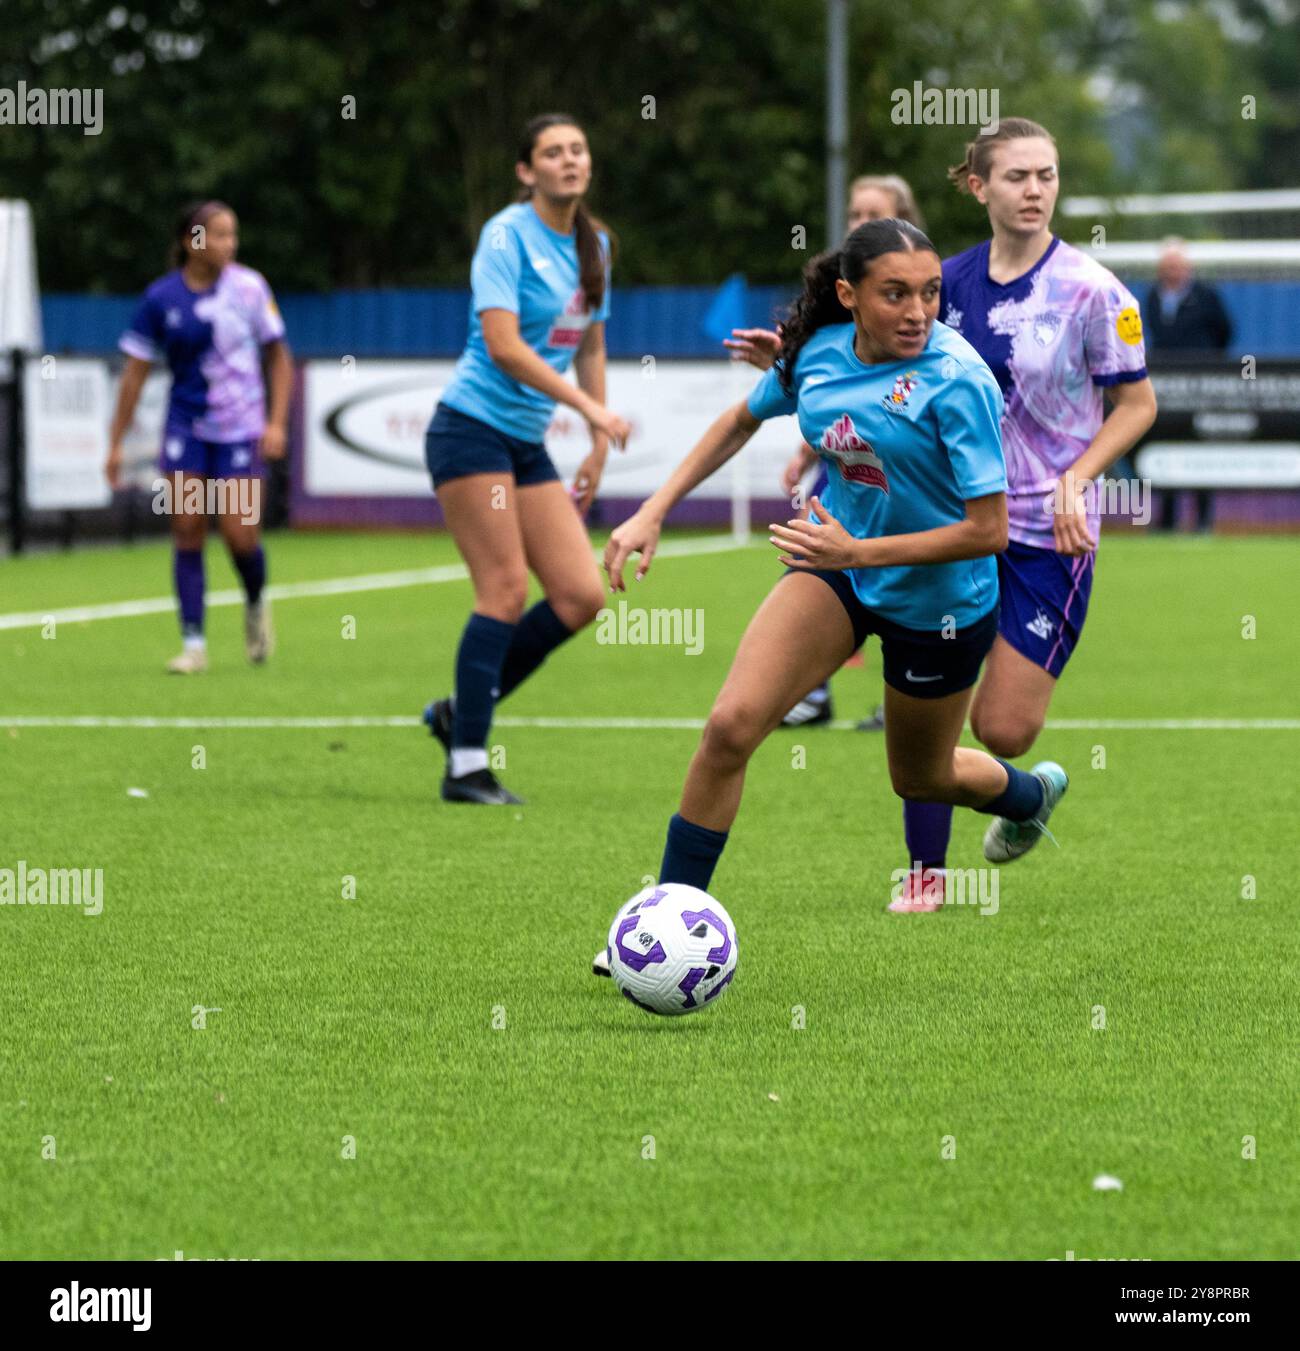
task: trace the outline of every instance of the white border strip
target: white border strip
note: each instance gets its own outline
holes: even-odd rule
[[[250,716],[173,717],[0,715],[0,727],[13,728],[321,730],[355,728],[413,728],[421,726],[420,719],[410,715],[298,717]],[[1076,719],[1048,720],[1046,731],[1089,731],[1112,730],[1155,731],[1235,731],[1300,730],[1300,718],[1243,719],[1210,718],[1202,719]],[[554,730],[702,730],[704,718],[604,717],[502,717],[494,718],[495,727]],[[840,720],[824,725],[836,731],[854,730],[855,722]]]
[[[382,590],[466,580],[469,574],[462,563],[433,567],[267,586],[265,596],[273,601]],[[176,603],[173,595],[52,610],[0,614],[0,631],[44,626],[47,622],[78,623],[174,612]],[[758,540],[738,540],[730,535],[667,541],[656,550],[655,558],[706,555],[756,547]],[[241,589],[208,592],[204,601],[208,607],[243,605],[245,597]],[[597,559],[603,558],[603,550],[592,551]]]

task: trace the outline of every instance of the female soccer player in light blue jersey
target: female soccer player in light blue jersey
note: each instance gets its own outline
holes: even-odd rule
[[[203,551],[209,513],[214,514],[246,593],[245,636],[247,657],[256,664],[267,660],[272,640],[268,610],[262,596],[267,566],[260,538],[262,461],[283,458],[293,370],[283,325],[270,288],[261,274],[234,261],[238,245],[238,222],[232,208],[216,200],[184,208],[175,224],[172,255],[174,269],[148,288],[119,344],[127,359],[111,429],[106,474],[112,487],[119,486],[123,441],[152,362],[164,359],[173,377],[160,458],[174,543],[173,568],[184,650],[167,664],[171,673],[192,674],[206,670]],[[270,390],[269,414],[264,391],[264,367]]]
[[[867,221],[889,218],[901,219],[924,231],[925,225],[910,185],[899,175],[861,175],[850,186],[846,217],[848,232]],[[732,340],[723,342],[735,359],[744,360],[761,370],[770,369],[780,351],[781,339],[778,331],[752,328],[733,330]],[[802,444],[783,470],[781,484],[783,494],[793,500],[799,485],[815,464],[819,467],[808,497],[824,494],[826,486],[826,468],[812,447]],[[783,726],[792,727],[829,722],[833,717],[830,685],[827,681],[808,692],[784,717]],[[883,726],[883,707],[878,707],[872,716],[858,724],[860,730],[880,730]],[[807,516],[806,505],[797,513],[801,516]]]
[[[609,442],[624,446],[629,424],[605,407],[604,323],[609,314],[609,237],[582,204],[592,175],[591,156],[583,130],[566,114],[546,114],[526,126],[515,165],[524,199],[496,214],[484,225],[471,267],[472,298],[469,340],[426,434],[426,460],[444,517],[470,573],[476,599],[456,655],[454,696],[428,705],[423,718],[449,755],[441,790],[443,800],[484,804],[518,803],[489,768],[486,744],[495,705],[531,674],[553,650],[593,619],[603,604],[603,586],[581,519],[601,478]],[[571,498],[561,483],[542,440],[558,401],[576,410],[590,426],[593,448],[576,475]],[[545,598],[524,613],[530,569],[541,583]],[[572,364],[577,387],[563,377]]]
[[[610,539],[604,560],[616,591],[629,556],[639,552],[638,578],[646,574],[668,509],[738,452],[765,418],[797,413],[803,437],[829,465],[828,486],[809,520],[772,526],[772,538],[789,570],[776,584],[747,629],[690,767],[678,812],[670,821],[659,879],[707,889],[738,809],[748,760],[801,693],[836,669],[872,632],[880,638],[886,687],[885,734],[890,779],[899,796],[964,805],[1003,821],[1044,825],[1066,787],[1065,772],[1053,764],[1028,774],[982,751],[957,747],[982,660],[994,639],[998,620],[997,554],[1007,543],[1006,484],[999,432],[1002,398],[993,375],[966,341],[936,320],[941,280],[939,256],[923,232],[894,218],[855,228],[839,251],[820,256],[805,268],[804,289],[784,330],[781,357],[747,399],[722,414],[671,477]]]

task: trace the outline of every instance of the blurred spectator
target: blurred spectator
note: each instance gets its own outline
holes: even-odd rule
[[[1186,355],[1221,354],[1228,346],[1232,331],[1231,323],[1217,290],[1209,284],[1195,280],[1192,266],[1181,240],[1171,239],[1166,242],[1157,264],[1156,285],[1152,287],[1143,306],[1143,327],[1147,352],[1176,352]],[[1195,491],[1198,529],[1209,532],[1213,521],[1213,493],[1205,488]],[[1176,525],[1179,493],[1161,492],[1159,528],[1170,531]]]

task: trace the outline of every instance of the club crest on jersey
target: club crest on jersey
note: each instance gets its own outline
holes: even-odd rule
[[[906,406],[909,396],[916,386],[919,372],[913,370],[904,373],[896,378],[892,391],[881,400],[885,407],[896,411]]]
[[[837,462],[842,477],[846,480],[877,487],[888,494],[889,489],[883,463],[873,450],[869,443],[859,436],[849,415],[844,414],[824,432],[820,441],[820,450]]]
[[[1049,311],[1036,316],[1032,322],[1032,332],[1035,340],[1041,347],[1050,347],[1055,340],[1060,330],[1061,324],[1061,316]]]
[[[591,313],[587,310],[585,293],[580,286],[572,293],[561,315],[554,322],[546,337],[547,346],[575,349],[579,347],[585,330],[591,320]]]

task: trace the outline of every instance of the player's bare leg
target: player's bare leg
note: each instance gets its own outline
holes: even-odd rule
[[[841,601],[822,578],[796,572],[782,578],[768,595],[745,631],[728,675],[714,705],[687,775],[679,813],[688,821],[715,831],[728,831],[738,811],[747,763],[755,750],[809,688],[828,678],[847,659],[853,648],[853,627]]]
[[[976,738],[994,754],[1011,759],[1027,754],[1042,729],[1058,680],[998,635],[986,660],[984,670],[971,707],[971,727]]]
[[[839,668],[853,650],[853,627],[839,598],[821,578],[794,572],[782,578],[765,599],[745,631],[689,768],[678,815],[692,826],[723,833],[729,829],[738,811],[748,761],[767,735],[777,727],[796,700]],[[609,952],[602,947],[593,957],[592,970],[595,975],[609,975]]]
[[[558,619],[572,634],[592,622],[604,604],[604,584],[585,526],[563,484],[557,480],[517,488],[518,516],[527,565],[538,579],[546,599]]]

